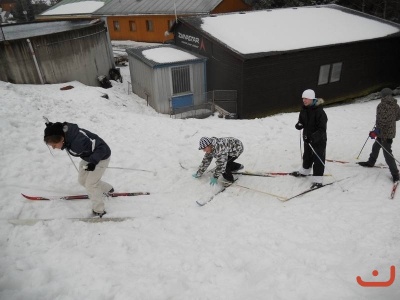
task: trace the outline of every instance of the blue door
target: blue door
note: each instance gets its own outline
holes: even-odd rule
[[[187,94],[185,95],[177,96],[173,96],[171,100],[173,109],[180,108],[184,107],[193,106],[193,94]]]

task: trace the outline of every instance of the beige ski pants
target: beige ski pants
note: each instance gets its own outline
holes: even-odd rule
[[[89,163],[83,160],[79,163],[79,169],[78,182],[86,188],[87,192],[92,203],[92,210],[100,213],[105,210],[104,203],[104,194],[111,190],[114,187],[108,183],[100,180],[110,162],[110,158],[100,161],[96,166],[95,171],[87,171],[83,168]]]

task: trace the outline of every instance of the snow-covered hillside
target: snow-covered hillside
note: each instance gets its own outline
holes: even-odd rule
[[[299,168],[301,160],[299,133],[294,127],[298,114],[290,113],[252,120],[227,120],[218,118],[177,120],[158,114],[131,92],[128,96],[126,80],[107,90],[85,86],[77,82],[52,85],[17,85],[0,81],[0,117],[1,152],[0,173],[0,298],[10,300],[31,299],[108,299],[120,300],[133,299],[224,299],[231,300],[254,299],[387,299],[400,299],[400,278],[388,287],[360,287],[355,278],[360,275],[364,281],[389,281],[391,265],[400,268],[400,194],[393,200],[388,199],[392,184],[389,170],[382,168],[363,169],[354,163],[375,121],[375,110],[379,100],[349,104],[325,109],[329,119],[327,158],[353,162],[349,164],[327,163],[325,182],[346,179],[288,202],[282,202],[270,194],[289,197],[309,187],[310,179],[283,176],[274,178],[244,176],[204,207],[199,207],[194,201],[211,197],[220,187],[209,185],[209,173],[197,180],[192,178],[204,154],[198,150],[198,141],[203,136],[232,136],[241,139],[246,149],[238,161],[249,171],[291,171]],[[148,191],[152,195],[109,199],[106,203],[107,217],[134,217],[124,222],[108,222],[93,224],[67,219],[88,216],[91,209],[89,200],[67,201],[30,201],[22,198],[21,193],[48,196],[86,193],[78,183],[75,167],[64,151],[49,150],[43,142],[44,121],[42,115],[53,121],[70,121],[100,135],[112,148],[111,168],[106,171],[104,179],[113,184],[116,191]],[[12,225],[8,219],[55,219],[30,226]],[[400,136],[393,143],[393,154],[400,159]],[[369,139],[359,159],[368,158],[372,143]],[[72,85],[73,89],[62,91],[61,86]],[[380,271],[378,276],[371,275],[373,270]],[[382,154],[378,162],[385,166]],[[109,100],[100,96],[107,92]],[[123,67],[123,75],[129,67]]]

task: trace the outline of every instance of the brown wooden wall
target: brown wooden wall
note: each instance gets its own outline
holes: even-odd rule
[[[219,13],[233,12],[242,11],[246,11],[251,10],[251,6],[248,5],[241,0],[226,0],[222,2],[210,13],[216,14]]]
[[[0,4],[0,6],[4,12],[5,11],[11,12],[14,8],[16,4],[17,3],[5,3],[3,4],[4,3]]]
[[[173,39],[173,33],[166,37],[165,33],[169,28],[169,21],[175,20],[175,16],[171,15],[148,15],[146,16],[111,16],[107,17],[107,22],[109,30],[110,38],[112,40],[130,40],[144,42],[151,42],[162,43],[167,40]],[[147,28],[146,21],[151,21],[153,25],[153,31],[148,31]],[[136,26],[136,31],[131,31],[130,22],[135,22]],[[119,30],[116,30],[114,26],[114,22],[119,22]]]
[[[168,40],[172,40],[174,37],[172,33],[165,37],[165,33],[169,28],[169,23],[175,20],[175,15],[138,15],[136,16],[107,16],[107,22],[109,30],[110,40],[130,40],[144,42],[162,43]],[[211,13],[224,13],[242,11],[251,10],[250,6],[246,4],[241,0],[225,0],[218,5]],[[146,21],[152,21],[153,27],[153,31],[148,31],[146,24]],[[136,26],[136,31],[132,31],[130,27],[130,22],[135,22]],[[119,29],[115,29],[114,22],[118,22],[119,26]]]

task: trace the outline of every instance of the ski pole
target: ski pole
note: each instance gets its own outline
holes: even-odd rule
[[[369,138],[369,136],[368,136],[361,150],[356,159],[359,159],[359,157],[365,146]]]
[[[246,189],[254,191],[265,194],[270,196],[275,197],[282,201],[288,200],[286,199],[288,198],[284,197],[278,195],[263,191],[255,189],[241,185],[237,184],[233,186],[236,187],[237,187]]]
[[[367,142],[369,138],[369,135],[365,141],[364,145],[361,149],[360,153],[358,153],[358,155],[356,159],[358,159],[360,157],[361,153],[363,150],[365,146],[365,145]]]
[[[77,167],[71,157],[68,151],[66,152],[68,155],[68,156],[70,159],[77,172],[79,173],[79,171]],[[54,155],[49,145],[46,144],[47,148],[48,146],[49,151],[54,158]]]
[[[365,146],[369,138],[369,134],[361,150],[356,159],[359,159],[359,157]],[[376,125],[375,124],[371,131],[373,131],[375,129]]]
[[[72,158],[69,152],[67,150],[66,153],[68,154],[68,158],[69,157],[77,172],[79,173],[79,171],[77,167],[72,159]]]
[[[383,150],[387,152],[396,162],[400,164],[400,162],[392,155],[393,154],[389,152],[376,138],[375,141],[376,142],[381,146]]]
[[[117,167],[113,167],[107,166],[109,167],[101,167],[99,168],[114,169],[127,170],[136,171],[147,172],[156,174],[156,172],[154,171],[147,170],[141,169],[131,168]]]
[[[326,167],[325,163],[322,160],[316,152],[312,146],[311,143],[308,143],[309,146],[313,152],[317,157],[325,168],[327,171],[328,169]],[[342,190],[344,193],[345,191],[342,187],[338,182],[338,181],[335,177],[332,172],[329,172],[333,175],[332,176],[334,179],[338,184]]]
[[[302,142],[301,144],[302,140],[301,142],[302,138],[302,135],[300,130],[299,132],[299,138],[300,152],[300,159],[301,157],[300,161],[302,161],[302,144],[301,146]]]

